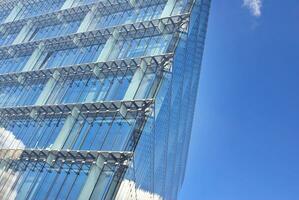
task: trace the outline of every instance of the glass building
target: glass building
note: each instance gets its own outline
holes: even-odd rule
[[[22,199],[26,200],[61,199],[79,200],[94,199],[118,200],[137,199],[145,200],[176,199],[183,182],[201,65],[210,4],[210,0],[0,0],[0,199]]]

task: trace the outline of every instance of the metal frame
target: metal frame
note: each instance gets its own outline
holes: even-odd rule
[[[153,56],[147,56],[125,59],[116,60],[104,62],[98,62],[60,67],[45,69],[31,71],[19,72],[0,74],[0,84],[2,83],[4,84],[14,82],[18,82],[20,77],[25,80],[43,79],[52,77],[56,70],[60,75],[65,76],[79,76],[93,73],[94,69],[98,68],[103,77],[111,76],[115,76],[128,74],[133,74],[140,66],[143,61],[154,73],[160,68],[162,70],[167,70],[164,65],[167,61],[171,62],[174,54],[170,54],[166,54]]]
[[[54,105],[28,106],[6,107],[0,108],[0,117],[3,119],[11,119],[26,118],[34,116],[38,117],[42,117],[49,116],[49,117],[56,116],[66,116],[72,113],[72,110],[76,108],[80,111],[80,115],[85,117],[89,116],[93,116],[114,117],[118,113],[126,119],[135,119],[140,112],[143,113],[147,112],[147,109],[151,107],[154,103],[154,99],[148,99],[146,100],[142,100],[120,101],[113,101],[90,103],[82,103],[66,104]]]
[[[25,169],[29,166],[34,169],[44,169],[46,165],[47,168],[60,170],[63,168],[69,169],[75,166],[76,169],[88,171],[90,167],[95,165],[98,158],[104,161],[109,171],[115,171],[115,178],[111,181],[118,181],[110,186],[109,192],[117,188],[125,173],[133,154],[140,138],[148,117],[152,117],[154,100],[151,99],[147,100],[119,101],[88,103],[53,105],[31,106],[0,108],[0,118],[7,120],[14,118],[33,118],[37,117],[68,116],[77,114],[83,117],[92,116],[114,117],[117,116],[135,119],[134,127],[127,144],[125,148],[129,152],[91,152],[67,150],[60,150],[54,151],[45,149],[41,150],[35,149],[0,150],[0,160],[6,162],[14,169]],[[128,73],[132,73],[144,63],[150,70],[154,70],[158,69],[166,71],[172,69],[167,69],[167,62],[171,60],[180,35],[186,33],[188,29],[188,25],[190,15],[189,14],[167,17],[160,19],[127,24],[80,33],[72,34],[55,38],[50,38],[26,43],[0,47],[0,57],[10,57],[29,52],[38,47],[43,47],[47,50],[52,50],[63,49],[94,44],[105,43],[112,35],[115,36],[114,41],[121,40],[166,34],[170,33],[174,35],[168,50],[169,54],[152,57],[127,59],[105,62],[99,62],[68,66],[52,69],[46,69],[24,72],[20,72],[4,74],[0,74],[0,84],[6,82],[13,82],[22,78],[26,79],[34,79],[49,78],[53,76],[54,72],[58,72],[62,76],[79,76],[93,73],[99,77],[122,75]],[[42,14],[40,20],[35,17],[32,18],[33,23],[37,21],[36,25],[40,24],[55,23],[60,20],[63,21],[72,16],[82,17],[96,7],[91,4],[83,7],[87,9],[79,14],[75,12],[70,15],[64,15],[66,11],[54,12],[44,19]],[[115,0],[118,4],[115,8],[117,9],[124,2],[124,6],[138,7],[138,5],[129,4],[130,0]],[[20,22],[17,21],[3,26],[12,27]],[[117,12],[107,7],[102,12]],[[130,7],[122,7],[118,9],[126,9]],[[22,21],[27,22],[30,18]],[[95,73],[95,69],[100,73]],[[110,4],[110,8],[114,6]]]
[[[133,156],[132,152],[107,151],[100,151],[78,150],[58,150],[36,149],[0,149],[0,160],[14,160],[18,161],[41,162],[46,162],[49,157],[53,158],[50,163],[62,162],[60,163],[76,163],[91,164],[95,164],[98,158],[102,158],[107,164],[112,163],[117,165],[120,164],[127,164],[126,162]]]
[[[1,0],[0,5],[0,9],[12,9],[17,3],[21,2],[26,5],[32,4],[44,1],[45,0]]]
[[[0,56],[4,58],[5,57],[11,57],[16,55],[21,55],[25,53],[32,52],[36,48],[40,46],[44,46],[48,50],[52,51],[59,49],[65,49],[75,47],[80,45],[84,46],[97,43],[105,43],[112,34],[118,31],[120,39],[125,40],[129,38],[135,38],[158,35],[162,34],[168,34],[173,33],[179,31],[184,28],[183,24],[187,23],[189,19],[189,14],[183,14],[174,16],[163,18],[147,21],[133,23],[116,26],[85,32],[72,34],[55,38],[51,38],[24,43],[12,45],[4,46],[0,47]],[[188,27],[185,25],[185,29]],[[163,30],[160,28],[163,27]]]
[[[0,6],[2,7],[6,7],[4,6],[12,4],[14,5],[19,2],[21,2],[27,4],[31,4],[43,1],[44,0],[3,0],[0,2]]]
[[[13,9],[16,4],[17,4],[18,0],[2,0],[0,4],[0,9],[4,9],[5,10],[9,9]]]
[[[107,0],[103,1],[97,2],[90,4],[82,5],[62,10],[60,10],[40,15],[27,18],[21,19],[14,21],[0,24],[0,27],[10,28],[11,27],[17,26],[21,26],[25,25],[28,21],[34,21],[35,25],[40,25],[46,23],[53,20],[57,20],[57,18],[61,18],[61,17],[67,20],[71,20],[72,19],[76,16],[76,17],[80,17],[85,16],[88,12],[92,10],[93,7],[96,7],[98,11],[104,15],[122,11],[125,10],[132,9],[135,7],[130,4],[130,0]],[[143,1],[137,6],[140,7],[145,7],[147,6],[159,4],[167,2],[167,0],[153,0],[151,1]],[[14,8],[15,4],[13,4]],[[1,3],[0,6],[1,8]]]
[[[116,167],[116,169],[127,168],[133,156],[133,152],[121,151],[99,151],[77,150],[59,150],[37,149],[0,149],[0,161],[5,163],[11,165],[11,168],[18,170],[25,170],[28,168],[31,170],[37,169],[41,170],[45,168],[58,170],[64,169],[68,170],[70,169],[80,171],[84,170],[84,167],[88,171],[92,165],[96,164],[97,160],[100,159],[104,161],[104,165],[108,166],[112,170]]]

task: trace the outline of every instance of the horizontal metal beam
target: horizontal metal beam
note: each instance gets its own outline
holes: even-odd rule
[[[33,4],[44,1],[46,0],[1,0],[0,3],[0,9],[5,9],[9,8],[12,9],[16,4],[20,2],[24,5],[28,5]]]
[[[41,170],[45,168],[48,169],[63,170],[61,169],[69,170],[71,169],[79,172],[82,170],[88,171],[92,165],[95,165],[98,159],[104,160],[104,165],[107,165],[111,170],[116,169],[123,168],[127,168],[133,156],[133,152],[119,151],[99,151],[77,150],[59,150],[37,149],[0,149],[0,162],[2,162],[10,165],[9,168],[13,168],[15,170],[25,170],[28,168],[32,170],[37,169]]]
[[[45,162],[50,156],[51,158],[50,163],[60,162],[65,163],[76,163],[91,164],[95,164],[99,157],[103,159],[106,163],[119,164],[126,164],[125,162],[129,160],[133,156],[133,152],[128,152],[98,151],[76,150],[58,150],[36,149],[0,149],[0,160],[14,160],[18,161],[41,162]]]
[[[35,26],[44,26],[50,23],[56,22],[62,19],[66,21],[71,21],[77,19],[83,18],[88,12],[92,10],[93,7],[96,7],[97,11],[102,15],[106,15],[130,9],[133,9],[133,7],[130,3],[130,0],[104,0],[106,1],[101,1],[90,4],[77,6],[44,14],[14,21],[1,24],[0,28],[4,28],[7,30],[15,29],[24,25],[29,21],[33,21]],[[144,7],[164,3],[168,0],[153,0],[151,1],[141,1],[138,5],[138,7]],[[0,7],[1,10],[1,4]]]
[[[25,4],[26,5],[35,3],[40,2],[45,0],[1,0],[0,3],[0,8],[5,8],[7,6],[13,4],[11,5],[15,5],[19,2],[21,2]]]
[[[77,17],[77,19],[82,18],[90,11],[91,7],[90,5],[86,5],[78,7],[73,7],[69,9],[48,13],[40,16],[36,16],[28,18],[21,19],[10,22],[2,23],[0,26],[2,29],[7,30],[16,29],[13,27],[21,27],[28,23],[28,21],[30,21],[34,22],[34,25],[37,26],[42,25],[43,23],[47,24],[51,21],[55,22],[62,18],[66,20],[73,19],[74,21]]]
[[[7,9],[11,10],[12,9],[17,5],[18,1],[19,0],[2,0],[0,3],[0,9],[3,10],[1,9],[7,10]]]
[[[6,84],[9,83],[18,82],[20,79],[28,81],[29,80],[45,79],[52,77],[56,70],[62,76],[81,76],[93,74],[96,68],[101,74],[103,78],[107,77],[116,76],[133,75],[135,71],[139,68],[141,63],[145,63],[152,72],[157,72],[157,68],[158,69],[164,70],[166,61],[167,62],[173,59],[173,54],[161,54],[163,55],[149,56],[139,57],[127,59],[123,59],[104,62],[97,62],[85,64],[72,65],[68,66],[46,69],[30,71],[0,74],[0,83]]]
[[[63,104],[56,105],[26,106],[8,107],[4,107],[0,108],[0,116],[1,120],[10,119],[21,119],[33,117],[33,118],[52,117],[65,117],[70,114],[71,114],[73,109],[76,109],[80,111],[80,115],[84,117],[92,116],[93,117],[99,116],[106,117],[113,117],[119,114],[121,116],[126,119],[133,119],[137,118],[138,114],[142,113],[146,113],[148,108],[152,106],[154,102],[151,98],[146,100],[142,100],[120,101],[111,101],[91,103],[85,103]]]
[[[24,43],[0,47],[0,56],[4,58],[5,57],[10,57],[16,55],[21,55],[25,53],[32,52],[36,48],[41,45],[50,50],[64,49],[79,46],[89,45],[97,43],[105,43],[108,39],[113,33],[118,32],[120,40],[125,40],[131,38],[136,38],[156,35],[160,35],[163,32],[163,34],[168,34],[173,33],[179,31],[183,28],[187,29],[187,26],[183,26],[189,19],[189,14],[185,14],[158,19],[152,20],[127,24],[85,32],[81,33],[77,33],[65,36],[58,37]],[[164,27],[162,32],[160,27]]]

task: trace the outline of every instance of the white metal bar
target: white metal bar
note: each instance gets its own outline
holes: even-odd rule
[[[73,111],[74,107],[78,108],[82,116],[95,116],[114,117],[115,113],[119,113],[121,108],[123,107],[127,110],[126,115],[121,117],[130,118],[136,118],[139,112],[143,113],[146,112],[146,109],[151,107],[154,103],[154,99],[146,99],[142,100],[120,101],[104,101],[92,103],[78,103],[70,104],[48,105],[40,105],[12,107],[4,107],[0,108],[0,117],[3,119],[10,119],[22,117],[31,117],[33,111],[37,117],[54,116],[67,116]]]

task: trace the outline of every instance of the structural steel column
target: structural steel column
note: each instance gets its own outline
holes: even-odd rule
[[[42,43],[41,45],[37,46],[39,47],[35,49],[27,62],[22,70],[23,72],[25,71],[29,71],[33,70],[40,69],[41,66],[40,66],[47,55],[43,53],[45,48],[44,47]]]
[[[15,6],[7,17],[4,22],[5,23],[11,22],[15,20],[21,11],[23,7],[22,3],[20,0],[16,6]]]
[[[161,15],[161,18],[170,17],[175,6],[176,2],[176,0],[168,0]]]
[[[33,23],[30,19],[23,27],[13,42],[13,44],[17,44],[21,43],[26,42],[28,41],[30,37],[33,33],[35,31],[33,27]]]
[[[134,7],[135,7],[137,3],[136,0],[129,0],[129,3]]]
[[[175,7],[176,1],[177,0],[168,0],[165,6],[161,15],[161,19],[162,18],[170,17]],[[161,21],[158,26],[159,29],[162,33],[164,30],[165,26]]]
[[[52,92],[56,85],[60,77],[60,73],[57,71],[56,70],[53,74],[53,75],[48,81],[45,85],[35,104],[36,105],[44,105]]]
[[[80,114],[80,110],[79,109],[75,107],[72,111],[71,113],[66,119],[63,126],[54,143],[51,147],[51,149],[56,150],[60,150],[62,149],[70,134]],[[66,147],[66,149],[70,148],[72,147]]]
[[[142,62],[140,68],[137,69],[132,79],[124,97],[124,100],[132,100],[135,96],[145,74],[146,70],[146,63]],[[176,2],[176,0],[168,0],[161,15],[161,18],[168,17],[170,17],[173,10],[175,6]],[[164,29],[164,25],[161,23],[159,26],[160,31],[163,32]],[[154,84],[154,86],[155,88],[151,88],[152,92],[153,90],[154,92],[159,85],[159,83]],[[135,0],[132,0],[130,1],[132,5],[135,5]]]
[[[99,193],[99,196],[103,194],[100,194],[100,192],[104,190],[103,189],[105,184],[105,180],[107,177],[106,173],[102,171],[104,167],[104,162],[102,159],[98,159],[96,165],[93,165],[90,171],[85,184],[79,196],[78,200],[83,200],[88,199],[90,198],[92,194],[94,189],[97,190],[97,188],[100,188],[101,190],[95,192]],[[119,36],[119,34],[118,30],[115,30],[108,40],[106,42],[104,47],[99,56],[97,60],[97,62],[104,62],[108,60],[109,56],[118,40]],[[94,70],[94,74],[98,77],[100,78],[101,76],[100,72],[97,67]],[[120,108],[120,113],[125,116],[127,111],[123,109],[125,108]]]
[[[78,198],[78,200],[83,200],[90,199],[90,198],[97,183],[99,184],[103,183],[106,176],[105,172],[103,172],[104,166],[104,162],[105,162],[100,156],[97,160],[96,164],[95,164],[91,167],[90,171],[83,188],[82,189]],[[103,192],[103,190],[105,186],[106,185],[100,186]],[[101,194],[99,194],[99,197],[101,197]]]
[[[88,31],[89,27],[91,24],[96,14],[97,8],[98,7],[94,6],[92,8],[86,15],[82,21],[77,31],[78,33],[83,32],[84,32]]]
[[[66,119],[62,128],[55,140],[53,144],[50,148],[52,150],[71,149],[71,147],[64,147],[64,146],[74,127],[80,114],[80,110],[78,108],[74,107],[70,114]],[[47,159],[47,162],[51,164],[55,157],[52,156],[54,155],[50,155]]]
[[[72,7],[73,7],[73,5],[75,1],[76,0],[66,0],[62,7],[61,6],[61,10],[68,9]]]
[[[143,78],[146,71],[147,65],[145,62],[146,61],[142,61],[139,68],[138,68],[134,74],[132,79],[127,90],[123,99],[126,100],[130,100],[134,99],[134,98],[139,87],[141,83]]]
[[[109,56],[116,44],[118,40],[119,36],[119,31],[117,30],[115,30],[108,40],[106,42],[104,47],[99,56],[97,60],[97,62],[104,62],[108,60]]]

